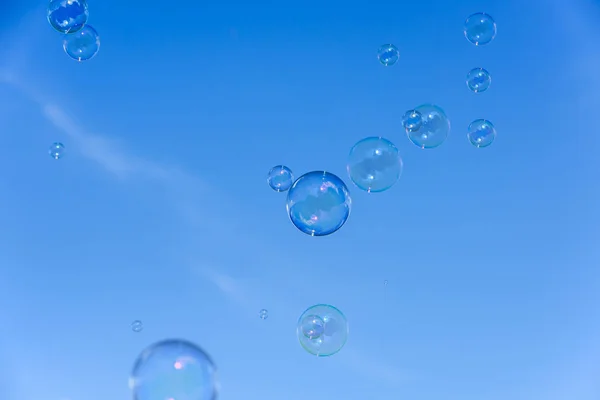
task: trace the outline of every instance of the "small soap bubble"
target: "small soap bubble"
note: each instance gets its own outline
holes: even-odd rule
[[[74,33],[65,36],[63,43],[63,49],[68,56],[73,59],[80,62],[89,60],[96,56],[99,50],[100,44],[100,39],[96,30],[91,25],[86,25],[81,29]]]
[[[415,110],[408,110],[404,115],[402,119],[402,123],[404,128],[406,132],[415,132],[421,127],[422,123],[422,117],[421,113]]]
[[[269,185],[274,191],[279,192],[284,192],[288,190],[292,186],[294,179],[291,169],[283,165],[279,165],[272,168],[269,172],[267,177],[267,181]]]
[[[450,131],[450,122],[444,111],[438,106],[430,104],[426,104],[415,108],[421,115],[421,127],[417,130],[413,132],[408,131],[406,132],[410,141],[417,146],[423,149],[430,149],[438,147],[445,142]]]
[[[383,44],[378,50],[378,59],[382,65],[387,66],[391,66],[395,64],[399,59],[399,50],[395,45],[391,44]]]
[[[263,320],[267,319],[268,317],[268,310],[264,309],[261,309],[259,312],[259,317]]]
[[[142,331],[143,329],[143,325],[141,321],[140,320],[136,320],[131,323],[131,325],[132,331],[138,333]]]
[[[51,0],[48,5],[47,12],[47,18],[52,28],[61,33],[66,34],[74,33],[82,29],[87,22],[89,15],[87,0]]]
[[[50,156],[56,160],[62,158],[65,152],[65,149],[63,144],[58,142],[56,142],[51,145],[49,152]]]
[[[480,93],[486,91],[489,87],[491,83],[491,76],[487,70],[483,68],[474,68],[467,73],[466,83],[468,87],[472,92],[476,93]]]
[[[473,14],[466,19],[464,26],[464,35],[468,41],[477,46],[485,45],[490,43],[495,38],[497,31],[496,23],[492,17],[485,13],[481,12]]]
[[[129,381],[133,399],[140,400],[164,400],[168,399],[181,400],[213,400],[217,398],[218,386],[216,375],[216,367],[209,355],[193,343],[183,340],[168,339],[154,344],[144,350],[139,356],[135,362]]]
[[[334,233],[344,225],[350,215],[351,205],[351,197],[346,185],[340,178],[333,174],[323,171],[315,171],[305,174],[296,180],[288,192],[286,207],[289,217],[294,226],[302,232],[312,236],[325,236]]]
[[[469,125],[468,130],[467,137],[471,144],[478,148],[482,148],[490,146],[494,141],[496,137],[496,130],[494,126],[490,121],[483,119],[479,119],[474,121]]]
[[[298,321],[297,328],[297,336],[301,345],[308,353],[321,357],[325,357],[333,355],[340,351],[344,346],[347,340],[349,330],[346,318],[340,310],[330,305],[323,304],[319,304],[309,308],[303,312]]]
[[[402,173],[403,163],[398,150],[395,145],[388,140],[380,137],[370,137],[357,142],[350,151],[347,164],[347,172],[353,183],[360,189],[372,193],[382,192],[392,187],[399,179]]]

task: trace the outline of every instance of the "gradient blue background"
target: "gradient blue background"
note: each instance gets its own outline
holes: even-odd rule
[[[600,396],[600,283],[598,239],[598,112],[600,105],[599,5],[588,0],[343,2],[189,1],[167,2],[90,0],[90,22],[101,34],[102,46],[96,59],[80,64],[64,55],[61,38],[45,20],[45,2],[9,2],[0,22],[0,133],[3,141],[0,176],[0,396],[4,400],[129,400],[127,381],[132,364],[142,348],[162,338],[181,337],[197,342],[213,356],[220,370],[223,400],[333,400],[388,399],[433,400],[597,400]],[[401,181],[388,192],[371,196],[352,189],[354,208],[347,225],[331,237],[313,238],[299,233],[285,216],[284,196],[268,189],[265,173],[275,164],[286,164],[297,174],[323,168],[345,178],[345,158],[357,139],[381,134],[399,146],[406,166]],[[333,304],[347,314],[351,335],[344,350],[330,359],[315,359],[302,350],[295,337],[296,319],[307,307],[320,302]],[[437,150],[423,151],[409,143],[399,121],[405,110],[429,101],[445,108],[454,128],[447,142]],[[468,15],[482,10],[498,21],[498,36],[491,45],[479,49],[466,42],[461,26]],[[492,120],[499,134],[493,147],[477,150],[466,139],[466,126],[477,117]],[[494,76],[489,92],[472,95],[463,81],[467,71],[481,65]],[[375,50],[390,41],[402,51],[399,63],[388,69],[378,64]],[[53,141],[64,142],[68,154],[58,162],[46,154]],[[139,318],[145,325],[142,333],[131,332],[130,323]],[[270,310],[267,321],[257,317],[261,307]]]

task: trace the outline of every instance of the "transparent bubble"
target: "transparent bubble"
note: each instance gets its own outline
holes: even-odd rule
[[[487,70],[483,68],[474,68],[467,74],[466,83],[469,89],[474,92],[478,93],[486,91],[489,87],[491,83],[491,76]]]
[[[65,34],[74,33],[82,29],[87,22],[89,16],[87,0],[50,0],[47,10],[47,19],[51,26],[57,31]]]
[[[479,148],[489,147],[494,141],[496,137],[496,131],[494,126],[491,122],[484,119],[479,119],[474,121],[469,125],[468,130],[467,136],[470,142],[475,146]]]
[[[184,340],[165,340],[152,345],[141,353],[135,362],[129,382],[135,400],[164,400],[168,399],[185,400],[215,400],[217,396],[218,386],[216,378],[216,368],[209,355],[196,345]]]
[[[285,192],[292,186],[294,179],[292,171],[287,166],[279,165],[274,167],[270,170],[268,174],[267,181],[270,187],[274,190],[278,192]]]
[[[141,321],[140,320],[136,320],[132,322],[131,327],[133,331],[137,333],[142,331],[143,329],[143,325]]]
[[[268,318],[268,310],[264,309],[261,309],[259,312],[259,317],[264,320]]]
[[[91,25],[87,25],[75,33],[66,35],[63,42],[63,47],[66,54],[71,58],[79,62],[89,60],[94,57],[98,53],[100,45],[100,39],[96,30]]]
[[[360,189],[369,192],[382,192],[392,187],[398,180],[402,172],[403,164],[397,148],[393,143],[386,139],[379,137],[370,137],[362,140],[355,144],[350,152],[347,167],[348,174],[354,184]]]
[[[351,198],[345,183],[336,175],[322,171],[313,171],[302,176],[294,182],[288,193],[286,206],[291,222],[302,232],[312,236],[324,236],[334,233],[344,225],[349,216],[351,208]]]
[[[422,117],[421,113],[415,110],[409,110],[403,115],[402,122],[404,128],[406,132],[412,132],[416,131],[421,128],[422,122]]]
[[[440,146],[446,139],[450,130],[450,123],[444,111],[438,106],[430,104],[425,104],[414,109],[422,115],[421,120],[422,124],[420,128],[413,132],[406,131],[410,141],[417,146],[424,149],[431,149]]]
[[[391,44],[383,44],[378,50],[378,59],[382,65],[387,66],[392,66],[398,61],[399,57],[399,50],[395,45]]]
[[[321,357],[330,356],[340,351],[344,346],[347,340],[349,331],[347,320],[341,311],[330,305],[320,304],[308,308],[299,318],[297,329],[297,336],[302,347],[311,354]]]
[[[57,160],[63,157],[65,152],[65,148],[63,144],[58,142],[54,142],[50,147],[49,152],[50,156],[56,160]]]
[[[477,46],[489,44],[495,37],[497,32],[497,27],[493,18],[487,14],[482,12],[473,14],[466,19],[464,26],[464,35],[468,41]]]

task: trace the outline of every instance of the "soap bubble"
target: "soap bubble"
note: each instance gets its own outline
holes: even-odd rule
[[[484,119],[479,119],[474,121],[469,125],[468,130],[467,136],[471,144],[472,144],[476,147],[481,148],[487,147],[491,145],[495,139],[496,135],[496,131],[494,126],[491,122]]]
[[[83,26],[83,28],[76,32],[65,36],[63,43],[63,47],[66,54],[71,58],[79,62],[89,60],[94,57],[98,53],[100,45],[100,39],[96,30],[90,25]]]
[[[152,345],[143,351],[135,362],[129,382],[135,400],[163,400],[167,399],[186,400],[216,400],[217,393],[216,367],[208,354],[192,343],[182,340],[165,340]]]
[[[56,160],[62,158],[65,152],[65,149],[63,144],[58,142],[54,142],[50,147],[49,152],[50,156]]]
[[[143,325],[141,321],[140,320],[136,320],[132,322],[131,327],[134,332],[138,333],[142,331],[143,329]]]
[[[264,320],[268,318],[268,310],[264,309],[261,309],[259,312],[259,317]]]
[[[438,106],[430,104],[426,104],[415,108],[422,116],[421,120],[422,124],[420,128],[413,132],[406,131],[410,141],[417,146],[423,149],[431,149],[440,146],[446,139],[450,130],[450,123],[444,111]]]
[[[302,176],[293,184],[288,193],[286,206],[291,222],[302,232],[312,236],[324,236],[334,233],[344,225],[349,216],[351,208],[351,198],[345,183],[336,175],[323,171],[313,171]]]
[[[422,125],[422,117],[421,113],[415,110],[409,110],[403,115],[402,122],[404,128],[406,132],[414,132],[418,130]]]
[[[378,50],[378,59],[382,65],[387,66],[392,66],[398,61],[399,57],[399,50],[395,45],[391,44],[383,44]]]
[[[297,336],[302,347],[308,352],[319,357],[324,357],[333,355],[340,351],[344,346],[347,340],[349,331],[347,320],[341,311],[331,305],[319,304],[309,308],[300,316],[297,327]]]
[[[270,187],[274,190],[278,192],[285,192],[292,186],[294,177],[292,171],[287,166],[279,165],[272,168],[269,172],[267,177],[267,181]]]
[[[464,26],[464,34],[467,40],[476,46],[485,45],[491,42],[495,38],[497,31],[497,27],[493,18],[487,14],[482,12],[473,14],[466,19]]]
[[[491,76],[487,70],[483,68],[474,68],[467,74],[466,83],[469,89],[474,92],[478,93],[486,91],[489,87],[491,83]]]
[[[369,192],[382,192],[392,187],[398,180],[402,172],[403,165],[402,160],[395,145],[388,140],[380,137],[369,137],[362,140],[355,144],[351,150],[348,160],[347,169],[348,174],[354,184],[360,189]]]
[[[64,34],[74,33],[82,29],[87,22],[89,16],[87,0],[50,0],[47,10],[47,19],[51,26],[57,31]]]

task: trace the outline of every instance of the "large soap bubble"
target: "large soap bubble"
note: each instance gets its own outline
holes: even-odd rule
[[[100,46],[100,38],[97,31],[91,25],[87,25],[75,33],[70,34],[65,36],[63,43],[63,49],[68,56],[73,59],[80,62],[89,60],[94,57],[95,57],[99,50]]]
[[[368,137],[357,142],[350,151],[347,167],[348,175],[356,186],[361,189],[368,192],[382,192],[392,187],[398,180],[402,172],[403,164],[397,148],[393,143],[386,139],[379,137]]]
[[[275,191],[280,192],[284,192],[288,190],[292,186],[293,182],[293,174],[290,168],[282,165],[279,165],[272,168],[269,172],[267,176],[267,182],[271,188]]]
[[[295,181],[288,193],[286,206],[291,222],[302,232],[312,236],[324,236],[334,233],[344,225],[349,216],[351,208],[351,198],[346,185],[340,178],[333,174],[323,171],[313,171],[302,176]]]
[[[467,137],[472,145],[478,148],[482,148],[490,146],[494,141],[496,137],[496,130],[494,126],[490,121],[483,119],[479,119],[474,121],[469,125],[468,130]]]
[[[466,82],[467,86],[472,92],[476,93],[480,93],[486,91],[489,87],[491,83],[491,75],[486,69],[482,68],[473,68],[467,75]]]
[[[65,34],[77,32],[84,27],[87,22],[89,14],[87,0],[51,0],[48,5],[47,12],[47,19],[51,26],[57,31]]]
[[[325,357],[333,355],[340,351],[344,346],[347,340],[349,331],[347,320],[343,313],[334,306],[322,304],[318,304],[307,309],[299,318],[297,328],[297,336],[302,347],[308,352],[319,357]]]
[[[495,38],[497,31],[496,21],[490,16],[491,15],[481,12],[470,15],[464,23],[464,35],[469,42],[477,46],[485,45],[490,43]]]
[[[407,134],[410,141],[417,146],[423,149],[429,149],[439,147],[446,139],[450,130],[450,123],[444,111],[438,106],[430,104],[425,104],[413,109],[421,114],[421,124],[420,128],[413,131],[406,131]]]
[[[378,59],[382,65],[387,66],[392,66],[398,61],[399,57],[399,50],[395,45],[391,44],[383,44],[378,50],[377,55]]]
[[[129,382],[133,393],[133,400],[163,400],[167,399],[186,400],[213,400],[217,398],[218,385],[216,379],[216,368],[209,355],[196,345],[184,340],[165,340],[152,345],[143,351],[135,362]]]

